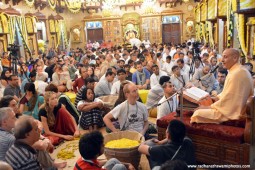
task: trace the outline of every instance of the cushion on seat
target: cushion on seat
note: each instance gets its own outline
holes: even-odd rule
[[[185,125],[187,129],[187,135],[191,134],[203,136],[212,138],[216,138],[222,140],[237,143],[243,143],[244,141],[244,128],[242,127],[228,126],[228,124],[211,124],[199,123],[190,124],[190,112],[184,112],[183,117],[183,122]],[[165,116],[160,119],[157,120],[157,126],[163,128],[167,128],[168,125],[171,120],[176,119],[180,120],[180,117],[176,118],[175,116],[174,118],[175,113],[171,113],[171,114]],[[231,120],[230,122],[229,124],[231,124]]]

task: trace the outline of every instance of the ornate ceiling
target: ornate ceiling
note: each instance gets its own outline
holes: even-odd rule
[[[157,1],[160,5],[164,4],[168,7],[172,7],[179,3],[192,1],[194,0],[25,0],[26,4],[30,7],[34,7],[35,9],[39,9],[41,10],[48,6],[54,10],[58,13],[62,13],[66,11],[64,10],[68,10],[73,13],[77,13],[81,11],[83,12],[87,11],[89,14],[91,10],[97,12],[99,9],[103,11],[106,10],[111,10],[114,8],[118,8],[127,10],[127,7],[133,7],[140,6],[138,7],[144,6],[148,6],[152,7]],[[12,0],[12,4],[15,5],[19,4],[22,0]],[[1,1],[6,4],[10,3],[11,0],[0,0]]]

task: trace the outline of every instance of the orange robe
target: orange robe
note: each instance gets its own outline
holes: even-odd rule
[[[226,78],[223,90],[218,96],[219,100],[214,103],[211,105],[211,109],[200,109],[196,110],[191,118],[191,123],[195,122],[198,123],[220,123],[229,120],[235,120],[240,119],[244,110],[248,99],[253,93],[254,88],[253,87],[253,82],[250,74],[247,69],[244,68],[241,64],[237,63],[237,64],[233,65],[229,71],[229,72]]]

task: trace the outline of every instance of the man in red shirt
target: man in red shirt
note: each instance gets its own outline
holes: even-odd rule
[[[92,132],[84,135],[80,138],[79,145],[79,151],[82,157],[78,159],[75,165],[74,170],[109,170],[113,169],[124,170],[134,170],[134,167],[129,163],[125,163],[123,164],[115,158],[113,158],[107,161],[98,161],[97,159],[104,151],[104,139],[100,131],[94,131]]]
[[[79,70],[80,75],[82,76],[78,78],[74,81],[73,86],[73,90],[76,94],[78,92],[81,87],[85,84],[85,79],[88,78],[88,73],[87,75],[88,68],[86,67],[81,67]]]

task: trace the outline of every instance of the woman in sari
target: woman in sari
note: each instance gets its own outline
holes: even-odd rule
[[[36,92],[34,83],[27,83],[24,88],[25,93],[23,97],[21,99],[19,105],[19,109],[20,113],[25,114],[31,116],[33,116],[37,121],[39,118],[38,114],[39,110],[39,107],[43,104],[44,100],[44,97],[39,95],[37,92]]]
[[[44,104],[40,107],[39,114],[39,119],[42,123],[45,136],[46,136],[51,140],[52,144],[58,144],[61,139],[69,140],[73,140],[75,136],[76,137],[79,136],[79,132],[78,127],[75,121],[75,120],[62,104],[58,103],[58,98],[56,93],[54,92],[49,91],[45,93],[44,98]]]

